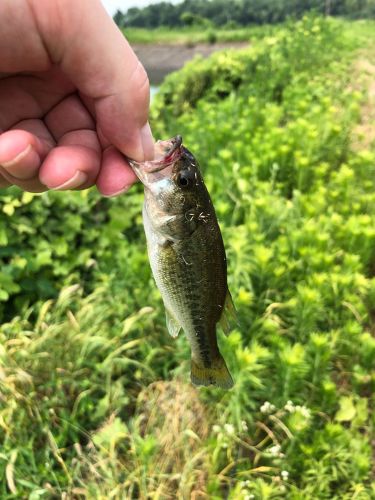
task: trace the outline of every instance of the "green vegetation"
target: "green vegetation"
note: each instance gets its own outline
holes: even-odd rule
[[[166,332],[161,301],[149,272],[140,213],[143,195],[139,186],[127,195],[114,200],[102,199],[94,193],[51,193],[41,196],[3,192],[1,196],[0,236],[2,324],[0,328],[0,498],[148,498],[279,499],[371,499],[375,494],[371,443],[374,435],[375,341],[374,334],[375,288],[375,145],[355,136],[366,99],[366,75],[359,74],[354,60],[366,58],[375,71],[375,25],[306,17],[289,27],[281,27],[246,50],[217,53],[207,61],[197,60],[167,78],[153,104],[153,129],[159,138],[182,133],[186,145],[198,156],[221,223],[228,256],[230,286],[241,324],[226,339],[220,336],[221,348],[237,383],[230,392],[212,388],[194,389],[189,385],[189,345],[182,334],[175,342]]]
[[[178,29],[174,29],[163,27],[152,29],[128,27],[122,30],[128,41],[131,43],[156,44],[154,43],[193,46],[199,43],[210,43],[235,42],[248,41],[264,37],[272,32],[272,27],[248,27],[231,29],[211,28],[203,28],[194,26],[190,27],[185,27]]]
[[[141,8],[130,8],[124,13],[118,10],[114,16],[115,22],[121,27],[157,28],[162,26],[175,27],[190,26],[194,25],[201,28],[213,26],[226,27],[232,29],[237,26],[244,26],[267,23],[271,24],[283,22],[289,17],[300,18],[305,13],[311,11],[325,15],[340,16],[352,18],[375,18],[375,0],[307,0],[301,1],[287,0],[185,0],[176,4],[164,1]]]

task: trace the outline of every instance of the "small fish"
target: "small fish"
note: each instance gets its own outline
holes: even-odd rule
[[[227,269],[224,245],[213,205],[201,175],[196,159],[182,144],[181,135],[169,140],[157,142],[155,146],[155,160],[140,163],[130,160],[131,165],[145,189],[145,200],[143,210],[143,219],[150,263],[156,283],[161,293],[165,307],[168,331],[172,337],[176,337],[182,328],[191,344],[192,357],[191,368],[191,379],[194,385],[213,385],[227,389],[233,386],[233,381],[217,345],[216,330],[219,321],[226,334],[229,330],[228,316],[233,316],[235,312],[227,284]]]

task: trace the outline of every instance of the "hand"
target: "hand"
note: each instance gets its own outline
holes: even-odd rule
[[[149,83],[145,71],[127,42],[98,0],[0,0],[0,188],[15,184],[26,191],[39,192],[49,189],[84,189],[96,184],[102,194],[110,196],[124,192],[136,179],[122,153],[139,161],[153,158],[153,140],[148,122],[149,96]]]

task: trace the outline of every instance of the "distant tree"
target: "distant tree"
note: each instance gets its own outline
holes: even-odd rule
[[[191,13],[192,12],[183,12],[180,16],[180,20],[183,25],[188,26],[199,26],[208,27],[212,26],[212,23],[207,19],[199,15]]]
[[[375,0],[344,0],[343,4],[343,10],[349,13],[351,13],[350,17],[357,18],[375,18]]]
[[[183,12],[180,17],[180,20],[184,25],[189,26],[194,25],[195,15],[190,12]]]
[[[117,25],[117,26],[122,27],[124,26],[124,21],[125,15],[119,10],[117,10],[113,17],[114,20]]]
[[[202,20],[208,20],[214,26],[224,26],[231,22],[241,26],[252,24],[275,23],[281,22],[290,17],[300,18],[306,12],[313,10],[323,15],[345,16],[352,18],[358,18],[375,17],[375,0],[231,0],[184,0],[176,5],[165,1],[142,8],[131,8],[124,14],[117,10],[114,19],[119,26],[134,26],[150,28],[161,26],[176,27],[197,24],[206,25]]]

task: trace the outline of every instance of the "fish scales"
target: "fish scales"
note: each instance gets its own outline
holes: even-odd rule
[[[189,240],[189,248],[180,244],[171,245],[160,249],[157,253],[155,260],[151,259],[151,264],[157,285],[163,296],[168,297],[166,301],[168,307],[179,320],[182,328],[187,334],[191,343],[194,356],[201,357],[203,362],[206,367],[210,366],[214,358],[218,357],[218,351],[216,347],[216,323],[220,319],[221,311],[220,305],[225,301],[226,290],[221,284],[226,282],[224,266],[217,265],[214,269],[206,264],[214,253],[217,241],[210,241],[210,236],[215,234],[202,225]],[[201,248],[206,255],[198,255],[194,248]],[[209,347],[208,340],[209,338],[212,348]]]
[[[188,150],[181,145],[181,139],[178,137],[169,141],[160,141],[161,157],[154,161],[141,164],[130,162],[145,187],[145,200],[143,212],[143,218],[150,262],[154,277],[163,299],[167,314],[168,329],[174,337],[181,327],[189,339],[192,352],[192,364],[191,377],[194,384],[201,385],[213,384],[226,388],[232,387],[233,382],[217,344],[216,331],[217,325],[225,311],[226,298],[230,297],[227,285],[227,276],[225,252],[221,234],[212,202],[205,186],[195,159]]]

